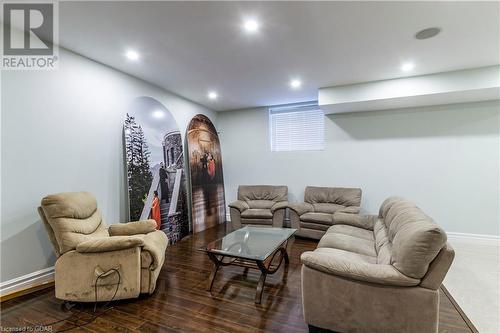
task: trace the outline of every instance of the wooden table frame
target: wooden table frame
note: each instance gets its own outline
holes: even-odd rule
[[[225,254],[220,254],[206,250],[209,257],[214,264],[210,276],[208,283],[207,290],[211,292],[217,273],[221,266],[228,266],[230,265],[243,267],[246,269],[250,268],[254,269],[258,269],[262,272],[256,289],[255,301],[256,305],[261,303],[264,286],[267,275],[275,273],[280,267],[283,261],[285,262],[285,270],[284,279],[286,279],[289,263],[289,259],[287,249],[289,238],[279,245],[280,246],[264,260],[251,259],[241,258]],[[272,263],[277,255],[279,255],[278,263]],[[232,259],[229,261],[223,261],[226,257]]]

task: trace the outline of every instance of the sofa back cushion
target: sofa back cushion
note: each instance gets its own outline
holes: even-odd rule
[[[408,276],[415,278],[422,278],[427,271],[430,264],[445,245],[447,238],[446,233],[427,215],[412,203],[402,198],[396,197],[390,197],[382,204],[379,217],[383,220],[385,227],[388,240],[391,244],[391,264],[395,266],[399,271]]]
[[[47,196],[41,200],[41,207],[49,225],[57,242],[58,248],[60,254],[76,249],[77,245],[82,242],[97,237],[105,237],[109,236],[100,212],[97,208],[97,204],[95,199],[90,193],[84,192],[70,192],[68,193],[61,193]]]
[[[345,188],[323,187],[319,187],[307,186],[305,190],[304,199],[305,202],[313,204],[322,203],[328,203],[346,206],[360,206],[361,200],[362,192],[360,188]]]
[[[340,209],[345,208],[345,207],[346,206],[332,203],[313,203],[312,205],[314,209],[314,212],[325,213],[329,214],[333,214],[334,213]]]
[[[248,201],[247,202],[255,200],[262,201],[273,201],[271,202],[286,201],[287,199],[288,190],[287,186],[280,186],[258,185],[243,185],[238,187],[238,200]]]
[[[275,201],[267,200],[249,200],[251,201],[247,201],[249,208],[254,209],[269,209],[276,203]]]

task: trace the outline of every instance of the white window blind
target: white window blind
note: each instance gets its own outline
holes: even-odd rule
[[[324,112],[315,104],[304,104],[298,105],[294,105],[286,106],[269,109],[269,119],[271,147],[271,151],[309,151],[324,150]]]

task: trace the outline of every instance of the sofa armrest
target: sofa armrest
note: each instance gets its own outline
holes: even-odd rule
[[[305,203],[297,203],[289,204],[288,207],[290,209],[297,213],[299,216],[305,214],[305,213],[314,211],[314,207],[311,204],[307,203],[303,202]]]
[[[85,241],[81,243],[76,246],[76,251],[80,253],[94,253],[114,251],[137,247],[143,246],[145,244],[141,238],[129,236],[115,236],[113,237],[100,237]]]
[[[338,212],[343,213],[358,214],[360,211],[360,207],[358,206],[347,206],[337,211]]]
[[[271,208],[271,212],[273,213],[277,210],[282,209],[284,209],[288,207],[288,201],[278,201],[280,202],[276,202]]]
[[[249,205],[244,201],[240,200],[236,200],[238,201],[233,202],[228,205],[230,208],[234,208],[241,212],[245,211],[245,210],[249,209]]]
[[[378,217],[375,215],[359,215],[350,213],[340,212],[335,212],[333,215],[333,224],[344,224],[353,226],[369,230],[373,230],[374,224]]]
[[[164,232],[159,230],[155,231],[146,235],[140,237],[144,243],[142,250],[147,251],[152,255],[153,261],[150,269],[153,270],[157,267],[162,265],[165,257],[165,252],[169,242],[168,238]]]
[[[408,277],[400,272],[392,265],[373,264],[358,260],[357,261],[345,258],[340,254],[323,253],[316,251],[308,251],[301,254],[301,260],[304,265],[308,267],[322,272],[327,274],[339,276],[354,280],[373,283],[390,286],[415,286],[419,284],[421,280]]]
[[[110,236],[128,236],[140,234],[146,234],[155,231],[157,226],[156,221],[152,219],[147,219],[149,220],[145,220],[125,223],[115,224],[109,225],[108,232]]]

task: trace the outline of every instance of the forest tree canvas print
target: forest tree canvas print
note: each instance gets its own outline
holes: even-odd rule
[[[224,189],[222,159],[219,138],[216,129],[210,120],[206,116],[199,114],[192,118],[187,130],[187,140],[189,156],[189,165],[191,184],[191,195],[193,228],[194,232],[199,232],[224,222],[226,219]]]
[[[186,236],[190,233],[186,185],[186,178],[184,170],[184,160],[181,134],[172,115],[160,102],[148,97],[142,97],[135,100],[127,114],[124,125],[124,131],[130,220],[135,221],[147,219],[154,219],[157,224],[157,229],[164,231],[168,237],[170,242],[174,243]]]

